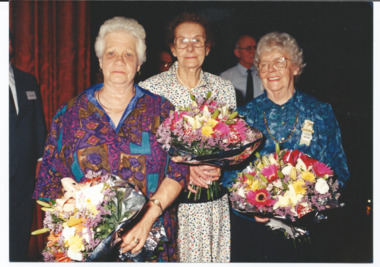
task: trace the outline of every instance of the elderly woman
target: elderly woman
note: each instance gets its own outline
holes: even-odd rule
[[[141,88],[134,83],[135,75],[146,59],[145,31],[142,26],[132,19],[120,17],[115,17],[106,21],[101,27],[95,43],[95,49],[104,77],[104,83],[92,86],[61,107],[53,119],[51,131],[48,137],[35,191],[34,198],[57,198],[61,189],[60,180],[65,177],[71,177],[80,182],[85,182],[87,173],[100,172],[116,175],[138,186],[148,199],[142,218],[123,238],[121,246],[122,253],[129,251],[133,253],[141,250],[154,222],[160,218],[164,221],[168,242],[163,245],[164,250],[156,257],[161,261],[177,261],[175,239],[177,226],[176,219],[176,207],[172,204],[184,186],[188,172],[188,167],[167,160],[167,155],[156,141],[155,133],[159,124],[174,108],[168,101]]]
[[[192,13],[184,13],[176,17],[168,26],[167,42],[173,55],[178,59],[169,70],[140,83],[140,86],[154,93],[164,96],[177,108],[192,105],[191,94],[197,97],[206,97],[208,92],[211,91],[216,100],[224,103],[235,109],[236,105],[236,98],[234,89],[231,83],[207,72],[202,71],[202,64],[209,53],[212,41],[209,25],[204,18]],[[187,193],[182,195],[178,213],[179,225],[178,241],[180,262],[230,262],[230,225],[228,199],[226,192],[219,195],[215,200],[204,199],[196,201],[187,198]],[[191,166],[190,171],[190,183],[203,187],[207,187],[209,182],[219,179],[221,169],[209,166]],[[195,192],[190,186],[190,191]],[[204,188],[202,194],[207,190]]]
[[[295,89],[294,81],[302,72],[305,65],[303,61],[303,52],[293,37],[286,33],[273,32],[263,36],[258,43],[254,62],[265,89],[265,93],[237,110],[244,116],[249,124],[254,126],[264,134],[265,141],[259,153],[263,155],[275,152],[275,143],[279,143],[282,149],[296,149],[316,159],[329,165],[333,170],[341,186],[348,179],[349,175],[345,154],[342,146],[340,128],[330,105],[319,101],[313,97]],[[284,239],[282,235],[277,235],[267,230],[265,225],[257,222],[266,222],[267,219],[255,217],[256,221],[253,222],[232,213],[231,217],[232,233],[232,261],[299,261],[303,259],[294,251],[292,241]],[[236,176],[236,172],[229,172],[224,175],[223,184],[230,184]],[[305,129],[306,124],[312,131]],[[264,242],[256,242],[251,240],[261,240]],[[297,251],[302,251],[299,247]]]

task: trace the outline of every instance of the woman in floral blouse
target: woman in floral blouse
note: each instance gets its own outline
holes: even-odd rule
[[[275,152],[275,143],[279,143],[282,149],[298,150],[321,162],[329,165],[333,169],[341,187],[349,176],[345,153],[342,146],[340,128],[330,105],[317,100],[313,97],[295,89],[294,81],[301,73],[305,65],[303,61],[303,52],[293,37],[286,33],[273,32],[263,36],[258,43],[254,62],[265,89],[264,94],[256,98],[244,106],[238,108],[239,113],[245,117],[248,123],[262,132],[265,137],[263,147],[259,151],[261,155]],[[303,249],[303,244],[294,249],[292,241],[272,232],[264,224],[256,222],[267,222],[266,218],[255,217],[255,220],[240,216],[233,212],[231,216],[232,250],[232,261],[246,262],[253,261],[269,261],[273,262],[298,261],[304,260],[308,249]],[[231,184],[236,176],[237,171],[226,172],[223,178],[223,183],[227,186]],[[258,242],[252,240],[263,240]]]
[[[231,82],[224,80],[217,76],[203,71],[202,64],[209,53],[212,40],[207,21],[196,14],[185,13],[179,15],[169,24],[167,42],[177,60],[169,70],[138,84],[147,90],[165,97],[177,108],[192,105],[191,94],[197,97],[206,97],[208,92],[211,91],[216,100],[236,109],[236,98],[234,89]],[[187,198],[187,193],[184,192],[180,200],[178,215],[179,225],[178,241],[180,262],[230,262],[230,225],[228,197],[225,191],[214,200],[203,199],[195,201]],[[191,166],[190,171],[190,182],[203,188],[203,193],[210,182],[220,179],[220,168],[205,166]],[[195,192],[192,188],[188,187],[190,191]]]
[[[60,107],[53,120],[51,129],[46,142],[44,155],[33,197],[37,199],[56,199],[62,191],[61,178],[70,177],[79,182],[83,182],[90,177],[93,172],[116,175],[136,185],[150,201],[147,202],[142,218],[123,238],[121,245],[122,252],[130,251],[134,253],[141,250],[155,220],[163,220],[168,239],[157,257],[159,261],[177,261],[175,237],[177,228],[176,207],[172,204],[185,185],[189,167],[172,162],[156,140],[155,133],[160,123],[174,108],[168,101],[141,88],[134,83],[135,75],[145,61],[145,30],[135,20],[121,17],[116,17],[106,21],[101,27],[95,45],[95,49],[104,77],[104,83],[92,86],[67,103]]]

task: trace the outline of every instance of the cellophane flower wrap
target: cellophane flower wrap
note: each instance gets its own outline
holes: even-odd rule
[[[256,129],[248,125],[242,117],[240,117],[237,111],[233,112],[229,106],[214,100],[210,91],[206,98],[191,96],[193,100],[192,105],[188,107],[182,107],[176,111],[172,111],[170,114],[159,127],[157,131],[157,140],[168,153],[171,157],[173,161],[188,164],[205,164],[217,166],[221,166],[232,165],[240,163],[250,156],[256,149],[259,145],[262,139],[262,133]],[[219,182],[214,182],[211,186],[211,191],[209,190],[208,195],[212,197],[216,193],[217,193]]]
[[[262,217],[270,218],[267,225],[273,229],[282,229],[287,235],[287,237],[295,238],[308,234],[307,230],[295,227],[291,224],[302,217],[314,211],[318,212],[327,209],[341,207],[338,201],[340,194],[338,191],[338,182],[334,177],[333,170],[327,165],[314,159],[303,153],[297,150],[280,150],[278,145],[276,145],[276,152],[268,155],[262,156],[256,152],[257,160],[240,173],[239,173],[230,189],[230,199],[232,203],[232,208],[242,213]],[[318,219],[324,219],[322,214]]]
[[[128,258],[135,261],[146,260],[146,258],[135,259],[137,255],[119,255],[120,237],[124,234],[126,226],[135,218],[146,202],[145,197],[135,186],[116,176],[107,174],[95,173],[90,171],[86,176],[87,180],[83,183],[78,183],[71,178],[63,178],[61,181],[64,193],[62,198],[48,201],[37,201],[45,212],[45,217],[43,222],[44,228],[33,232],[33,234],[49,233],[46,246],[42,253],[44,261],[50,262],[91,261],[107,261],[114,256],[124,259]],[[157,240],[166,240],[166,235],[164,230],[156,239],[152,240],[151,232],[144,246],[144,255],[151,256],[153,251],[157,246]],[[163,230],[163,225],[159,225],[160,230]]]

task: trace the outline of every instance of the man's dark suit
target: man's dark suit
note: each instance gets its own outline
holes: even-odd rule
[[[17,93],[19,112],[17,116],[13,102],[10,102],[9,109],[9,139],[10,143],[9,148],[9,170],[9,174],[10,228],[10,261],[26,261],[26,256],[31,230],[33,211],[35,200],[32,200],[32,195],[35,183],[35,176],[36,166],[38,158],[42,157],[46,134],[46,127],[42,108],[40,92],[35,77],[13,67],[15,83]]]

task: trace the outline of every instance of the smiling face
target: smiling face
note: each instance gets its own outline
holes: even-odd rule
[[[179,67],[187,69],[196,69],[201,67],[203,63],[205,58],[209,53],[210,49],[207,44],[203,47],[195,47],[191,42],[184,48],[177,48],[175,44],[170,48],[174,56],[177,57],[179,63]],[[177,26],[175,30],[175,39],[182,38],[186,38],[191,40],[195,38],[201,38],[206,39],[205,32],[204,28],[200,24],[187,22],[184,22]]]
[[[273,64],[269,64],[268,71],[264,72],[265,73],[259,72],[259,74],[265,89],[267,90],[268,95],[277,93],[281,93],[294,92],[294,76],[298,74],[300,68],[293,64],[291,60],[286,60],[286,68],[275,68]],[[272,62],[282,57],[289,59],[292,59],[287,52],[283,50],[275,49],[271,51],[266,51],[262,53],[259,62]]]
[[[103,72],[104,78],[104,83],[110,85],[123,85],[128,86],[133,85],[134,79],[136,72],[140,69],[140,65],[138,63],[138,58],[136,50],[136,39],[131,35],[123,31],[119,31],[115,32],[109,33],[105,36],[105,47],[103,55],[99,60],[99,65]]]

